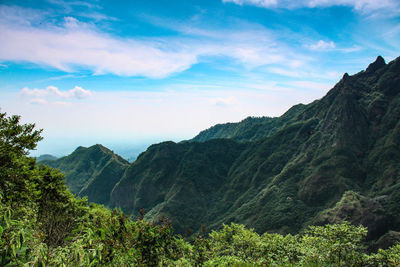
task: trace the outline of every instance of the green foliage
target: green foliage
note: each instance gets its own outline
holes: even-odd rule
[[[66,237],[71,234],[72,231],[77,228],[80,223],[86,220],[85,216],[88,212],[85,199],[77,199],[68,191],[64,181],[64,176],[56,170],[41,165],[37,170],[38,179],[37,190],[41,192],[37,200],[37,222],[45,237],[45,243],[50,246],[58,246],[63,244]]]
[[[8,163],[4,160],[7,156],[11,157],[10,153],[16,156],[20,156],[27,155],[28,151],[36,148],[37,142],[43,138],[40,136],[41,130],[34,130],[35,124],[25,124],[21,125],[19,122],[21,117],[15,115],[8,118],[6,113],[0,113],[0,136],[1,160],[1,165]]]
[[[179,261],[174,262],[184,263],[183,266],[387,266],[397,266],[399,258],[399,252],[400,244],[386,250],[381,250],[376,254],[367,255],[362,241],[366,237],[367,229],[361,226],[354,226],[346,222],[341,224],[321,226],[313,226],[300,235],[284,235],[266,233],[260,236],[251,229],[247,229],[242,225],[235,224],[225,225],[218,231],[212,231],[207,238],[199,236],[195,239],[189,253],[182,255]]]
[[[219,232],[213,231],[210,235],[211,242],[210,245],[211,250],[218,256],[233,256],[237,259],[239,259],[243,262],[254,263],[262,263],[264,259],[263,243],[260,236],[252,229],[248,230],[242,225],[234,224],[232,223],[230,226],[224,225],[223,229]]]
[[[302,251],[301,262],[307,265],[320,265],[325,264],[335,266],[363,266],[367,263],[366,256],[363,252],[364,248],[361,242],[367,233],[367,229],[361,226],[356,227],[346,222],[342,223],[343,224],[320,226],[311,226],[309,230],[301,238],[301,243],[303,244]]]
[[[24,156],[27,155],[28,151],[35,148],[38,141],[42,139],[40,135],[41,131],[34,130],[35,124],[27,124],[19,125],[20,117],[16,116],[7,117],[7,113],[0,113],[0,192],[3,196],[3,200],[12,203],[16,206],[22,201],[25,201],[27,197],[24,192],[32,190],[32,184],[27,181],[27,180],[31,179],[31,171],[34,167],[35,161]]]
[[[10,208],[0,203],[0,266],[15,265],[22,265],[30,260],[31,251],[35,246],[39,242],[35,242],[33,235],[33,227],[31,222],[26,218],[20,218],[17,220],[12,216],[13,212]]]
[[[370,262],[376,266],[400,266],[400,244],[396,244],[398,245],[393,246],[387,250],[379,249],[378,253],[370,256],[369,258]]]

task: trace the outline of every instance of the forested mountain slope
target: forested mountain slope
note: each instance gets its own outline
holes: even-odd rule
[[[133,163],[113,190],[110,204],[122,207],[125,212],[136,213],[144,206],[148,211],[147,218],[154,218],[164,215],[170,217],[180,230],[187,228],[198,230],[202,223],[212,228],[222,223],[237,222],[253,227],[260,232],[271,231],[295,232],[315,220],[320,212],[335,205],[348,189],[369,197],[385,196],[382,218],[377,230],[378,235],[390,229],[397,229],[399,214],[396,202],[399,197],[397,192],[400,155],[399,138],[400,120],[400,59],[387,64],[379,57],[366,70],[352,76],[345,74],[339,83],[323,98],[307,105],[298,105],[279,118],[249,118],[237,124],[218,125],[207,130],[188,143],[164,143],[152,146]],[[213,138],[230,137],[231,141],[219,139],[199,143],[194,140],[207,140]],[[261,134],[246,134],[249,128]]]
[[[58,158],[54,156],[49,154],[43,154],[45,155],[41,155],[38,157],[36,159],[37,162],[41,162],[46,160],[51,161],[51,160],[55,160]]]
[[[147,210],[147,219],[155,219],[162,216],[170,217],[177,232],[182,233],[187,229],[193,229],[198,230],[201,225],[207,222],[203,220],[211,215],[224,193],[223,189],[225,184],[229,183],[229,172],[231,167],[243,150],[245,146],[234,141],[226,139],[214,140],[203,143],[190,143],[178,144],[171,142],[166,142],[152,146],[144,153],[129,167],[120,181],[113,190],[111,196],[111,205],[120,207],[127,213],[138,214],[141,208]]]
[[[293,116],[303,109],[306,106],[302,104],[298,104],[290,109],[283,115],[280,117],[249,117],[237,123],[232,123],[218,124],[207,129],[199,133],[199,134],[189,141],[193,141],[202,142],[213,139],[223,138],[227,138],[232,139],[239,142],[254,141],[267,137],[273,134],[281,127],[287,122],[291,120]]]
[[[71,192],[79,196],[88,196],[89,201],[108,205],[109,201],[110,195],[112,189],[119,180],[130,163],[102,145],[97,144],[88,148],[82,147],[78,147],[74,152],[67,156],[54,160],[44,160],[39,163],[59,169],[65,174],[66,183]]]
[[[375,239],[391,230],[399,232],[400,218],[400,109],[400,57],[388,64],[379,56],[367,69],[352,76],[346,75],[321,99],[306,105],[296,105],[279,118],[247,118],[241,122],[218,125],[204,131],[191,140],[179,143],[165,142],[151,146],[126,168],[127,163],[113,155],[117,170],[108,181],[105,196],[99,196],[99,191],[88,189],[87,183],[95,179],[91,178],[96,168],[86,168],[91,164],[84,163],[85,168],[77,168],[83,164],[80,160],[74,161],[71,156],[67,181],[74,192],[82,195],[89,194],[89,200],[108,204],[113,207],[120,207],[127,213],[137,216],[141,207],[147,211],[145,218],[151,220],[164,216],[169,217],[178,233],[184,233],[188,228],[196,232],[204,225],[209,229],[220,227],[222,223],[238,222],[254,228],[258,232],[275,231],[284,233],[297,232],[307,225],[346,220],[367,225],[370,230],[369,239]],[[72,183],[74,178],[80,183]]]

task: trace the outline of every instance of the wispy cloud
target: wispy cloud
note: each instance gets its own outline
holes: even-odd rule
[[[28,103],[35,104],[47,104],[48,100],[67,99],[83,99],[91,96],[94,94],[90,90],[86,90],[81,87],[76,86],[72,89],[67,91],[63,91],[54,86],[49,86],[44,89],[30,89],[27,87],[23,88],[20,92],[21,96],[31,98]],[[58,101],[52,101],[55,103],[62,103]]]
[[[157,41],[146,40],[122,39],[113,37],[99,31],[90,25],[81,22],[71,17],[66,17],[63,26],[34,27],[24,21],[16,23],[5,18],[0,19],[0,33],[2,37],[0,44],[0,60],[9,61],[22,61],[47,65],[68,72],[74,72],[77,65],[91,70],[96,74],[112,73],[117,75],[132,76],[164,77],[172,73],[182,71],[188,68],[197,61],[197,55],[187,51],[182,50],[177,51]],[[24,8],[15,8],[20,10]],[[3,5],[0,10],[4,9]]]
[[[344,74],[334,71],[322,71],[316,72],[315,70],[311,69],[295,69],[275,67],[271,67],[267,69],[269,72],[283,76],[289,77],[297,79],[308,79],[312,80],[317,79],[322,79],[335,81],[340,78],[340,76]]]
[[[398,13],[400,12],[400,3],[396,0],[382,0],[378,1],[376,0],[294,0],[296,1],[290,0],[228,0],[222,0],[222,2],[227,3],[234,3],[240,5],[252,5],[265,8],[272,8],[276,7],[281,8],[298,8],[307,7],[311,8],[318,7],[345,6],[352,7],[354,10],[362,12],[368,12],[368,13],[380,10],[382,11],[386,11]]]
[[[100,7],[99,5],[91,3],[90,1],[74,1],[56,0],[46,0],[50,3],[61,7],[67,12],[70,12],[74,10],[74,7],[84,7],[90,9],[99,9]]]
[[[309,49],[317,51],[323,51],[335,49],[336,47],[335,43],[333,41],[327,42],[323,40],[319,40],[316,44],[312,44],[307,46]]]
[[[72,17],[65,17],[63,25],[32,26],[32,21],[17,21],[4,17],[0,22],[0,33],[2,37],[0,44],[0,60],[11,61],[31,62],[36,64],[47,65],[71,73],[82,67],[90,70],[97,74],[104,74],[109,73],[124,76],[142,76],[154,78],[162,78],[186,70],[206,57],[213,56],[230,58],[247,67],[252,68],[268,64],[276,64],[291,65],[302,61],[301,57],[292,51],[284,44],[277,41],[272,33],[262,26],[250,28],[243,30],[210,30],[188,26],[182,27],[183,23],[177,26],[182,33],[179,37],[155,37],[129,39],[112,36],[101,31],[92,24],[83,23]],[[13,13],[32,13],[32,10],[25,10],[20,7],[12,7]],[[5,8],[10,10],[10,7],[0,6],[0,11]]]
[[[269,8],[270,7],[274,7],[278,5],[278,0],[221,0],[225,3],[230,2],[240,5],[244,5],[244,4],[248,5],[252,5]]]
[[[81,17],[85,17],[91,19],[92,19],[96,22],[97,22],[104,20],[113,21],[118,21],[118,19],[114,17],[108,16],[104,14],[97,12],[91,12],[89,13],[85,12],[81,12],[76,15],[79,15]]]
[[[305,44],[304,47],[312,51],[316,51],[325,52],[334,51],[346,53],[356,52],[362,50],[361,46],[355,45],[351,47],[339,47],[332,41],[328,41],[320,40],[315,43],[309,44]]]
[[[67,74],[66,74],[64,75],[56,76],[43,79],[39,79],[34,81],[35,82],[48,82],[60,80],[67,79],[75,79],[87,77],[86,75]]]
[[[398,0],[378,0],[380,1],[374,0],[309,0],[305,1],[299,1],[304,2],[307,6],[312,7],[318,7],[341,6],[348,6],[352,7],[356,10],[360,11],[369,12],[380,10],[386,10],[399,11],[400,6]]]
[[[48,14],[46,11],[29,8],[23,8],[15,6],[0,5],[0,25],[11,25],[30,26],[36,23],[40,23]]]

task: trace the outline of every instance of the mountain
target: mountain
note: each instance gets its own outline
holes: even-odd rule
[[[187,143],[177,144],[173,142],[166,142],[149,147],[147,151],[141,154],[135,162],[129,166],[122,178],[114,188],[111,194],[111,206],[121,207],[123,211],[137,215],[142,207],[148,211],[145,218],[155,220],[164,215],[173,219],[174,229],[181,234],[187,229],[197,229],[205,222],[203,218],[209,217],[215,206],[223,193],[224,186],[228,181],[230,168],[242,152],[245,146],[234,141],[226,139],[219,139],[201,143]]]
[[[88,148],[82,147],[78,147],[74,152],[67,156],[56,160],[47,160],[41,161],[41,163],[60,170],[65,174],[66,183],[71,192],[79,196],[87,196],[89,201],[107,205],[109,201],[110,194],[113,187],[118,182],[126,168],[129,166],[129,162],[102,145],[97,144]]]
[[[222,138],[226,138],[234,140],[240,142],[255,141],[272,135],[290,119],[292,115],[298,112],[306,106],[302,104],[298,104],[290,109],[283,115],[280,117],[248,117],[240,122],[236,123],[232,123],[218,124],[207,129],[199,133],[199,134],[189,141],[194,142],[204,142],[208,140]]]
[[[49,154],[43,154],[36,158],[36,161],[39,163],[46,160],[49,161],[55,160],[58,158],[54,156]]]
[[[181,231],[185,228],[198,229],[202,223],[213,229],[222,223],[237,222],[253,227],[259,232],[271,231],[296,232],[308,224],[316,222],[320,213],[335,206],[347,191],[354,191],[366,197],[375,198],[381,196],[388,200],[383,204],[384,213],[376,230],[377,236],[391,229],[398,230],[399,212],[396,202],[398,198],[400,150],[399,144],[400,118],[400,58],[387,65],[380,56],[366,70],[352,76],[346,74],[325,97],[307,105],[297,105],[279,118],[248,118],[239,123],[217,125],[203,132],[188,142],[176,144],[169,142],[152,146],[131,165],[111,193],[111,205],[121,207],[125,212],[137,214],[141,207],[148,209],[147,218],[169,216]]]
[[[143,207],[146,211],[145,219],[154,220],[163,216],[170,217],[177,233],[184,233],[189,229],[196,232],[203,228],[214,229],[231,222],[244,224],[260,233],[271,231],[283,233],[296,233],[308,225],[338,222],[345,220],[366,225],[370,230],[368,238],[373,241],[384,235],[386,240],[392,240],[400,229],[400,109],[400,57],[387,65],[381,56],[365,70],[351,76],[347,74],[321,99],[306,105],[296,105],[279,118],[248,118],[238,123],[221,124],[204,131],[191,140],[179,143],[165,142],[151,146],[129,165],[120,159],[113,177],[105,187],[105,196],[99,196],[99,191],[84,189],[95,171],[100,169],[78,157],[80,149],[71,154],[67,165],[67,181],[75,193],[89,194],[92,201],[97,198],[113,207],[120,207],[124,212],[137,216]]]

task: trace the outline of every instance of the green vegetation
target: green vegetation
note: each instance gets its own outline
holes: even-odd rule
[[[54,156],[49,154],[43,154],[45,155],[40,155],[40,156],[36,158],[36,160],[38,163],[42,161],[48,161],[57,160],[57,157]]]
[[[218,124],[201,132],[189,141],[194,142],[203,142],[214,139],[231,139],[240,142],[256,141],[272,135],[276,132],[296,114],[302,111],[306,106],[302,104],[299,104],[294,106],[279,118],[265,117],[249,117],[237,123],[232,123]]]

